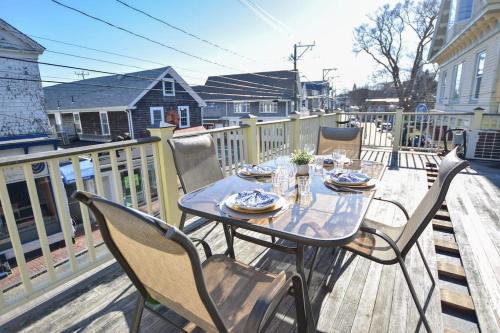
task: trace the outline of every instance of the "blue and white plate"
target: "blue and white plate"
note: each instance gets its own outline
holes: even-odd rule
[[[280,196],[274,193],[267,192],[256,190],[252,191],[243,191],[232,195],[227,198],[223,203],[230,208],[238,210],[255,211],[255,212],[267,210],[272,208],[280,200]]]
[[[253,165],[245,165],[240,171],[241,174],[245,176],[270,176],[274,170],[273,168],[265,166]]]
[[[328,181],[336,185],[349,186],[361,186],[365,185],[369,182],[371,178],[364,174],[356,172],[330,172],[327,177],[327,181]]]

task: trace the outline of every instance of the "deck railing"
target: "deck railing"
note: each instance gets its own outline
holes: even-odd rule
[[[71,164],[74,176],[74,189],[91,191],[115,201],[160,217],[174,225],[178,225],[180,218],[177,202],[179,195],[179,186],[171,150],[166,140],[173,137],[199,135],[200,133],[174,134],[175,126],[149,129],[152,137],[144,140],[132,140],[57,151],[0,158],[0,200],[4,218],[0,222],[6,224],[12,249],[10,261],[13,267],[13,274],[0,281],[0,314],[5,312],[81,274],[111,258],[86,207],[72,201],[60,173],[61,163]],[[397,112],[373,113],[360,112],[327,114],[316,112],[309,116],[293,114],[287,119],[264,122],[258,122],[254,116],[243,117],[239,126],[227,127],[204,131],[213,137],[217,147],[217,155],[225,175],[232,175],[245,163],[257,164],[279,155],[286,155],[309,144],[316,144],[320,126],[349,126],[364,127],[363,147],[374,147],[396,151],[400,149],[419,149],[435,151],[441,147],[446,129],[457,127],[472,129],[491,123],[493,118],[498,122],[498,117],[477,112],[455,113],[432,112],[424,114]],[[34,246],[41,251],[39,257],[34,256],[23,242],[20,232],[21,225],[16,219],[6,178],[10,171],[23,175],[28,190],[37,238]],[[48,168],[47,178],[51,181],[49,195],[53,197],[56,217],[50,215],[41,206],[40,191],[34,178],[33,168],[41,166]],[[53,242],[53,237],[47,233],[46,227],[50,220],[60,225],[60,240],[57,248]],[[81,217],[75,234],[72,224],[72,216],[68,207],[70,202],[79,209]],[[91,162],[94,176],[92,181],[87,180],[79,164],[84,160]],[[30,265],[34,260],[38,261],[36,265]]]

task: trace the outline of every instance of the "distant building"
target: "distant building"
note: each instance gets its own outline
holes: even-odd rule
[[[302,109],[306,111],[310,111],[323,110],[328,111],[333,109],[333,100],[330,93],[331,89],[330,85],[328,81],[310,81],[308,82],[302,82]]]
[[[499,80],[500,72],[500,4],[498,0],[442,0],[439,16],[429,53],[429,61],[439,64],[439,80],[436,98],[436,109],[447,111],[470,111],[479,106],[489,112],[496,113],[500,112],[499,106],[500,98]]]
[[[66,144],[79,141],[75,144],[88,144],[118,140],[125,138],[139,138],[149,136],[147,128],[157,126],[162,122],[167,122],[176,125],[179,130],[202,126],[201,108],[206,104],[200,97],[180,76],[172,67],[164,67],[155,69],[119,75],[104,76],[67,83],[44,87],[46,106],[51,124],[57,128],[58,134]]]
[[[261,121],[279,119],[286,117],[294,110],[294,92],[300,95],[301,89],[297,72],[288,70],[216,76],[209,76],[204,86],[193,87],[207,103],[203,110],[204,124],[208,127],[234,125],[239,123],[240,117],[246,114],[253,114]]]
[[[0,58],[0,157],[2,157],[54,150],[58,148],[58,139],[49,136],[49,124],[46,112],[43,106],[43,95],[38,64],[21,60],[37,61],[39,56],[44,52],[44,47],[33,40],[4,21],[0,19],[0,56],[14,59]],[[5,177],[14,215],[25,253],[39,248],[38,237],[34,220],[32,207],[22,168],[6,168],[3,172]],[[51,243],[62,240],[61,226],[57,216],[56,206],[54,202],[52,185],[48,173],[48,169],[46,163],[34,163],[32,169],[36,188],[39,194],[40,207],[48,236]],[[0,205],[0,262],[14,257],[3,209]]]

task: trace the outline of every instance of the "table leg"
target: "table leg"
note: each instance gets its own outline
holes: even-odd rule
[[[232,259],[235,259],[235,256],[233,244],[233,239],[231,231],[229,226],[225,224],[223,224],[222,223],[227,245],[228,247],[227,252]]]
[[[306,285],[304,289],[304,296],[306,304],[306,313],[308,329],[308,332],[315,332],[316,326],[312,309],[311,300],[309,296],[309,287]],[[306,280],[304,265],[304,245],[300,244],[297,244],[296,264],[296,268],[297,272],[302,278],[305,284]]]
[[[313,248],[314,253],[308,276],[307,283],[307,287],[309,288],[314,270],[315,266],[315,264],[320,248],[318,247],[314,247],[316,248]]]

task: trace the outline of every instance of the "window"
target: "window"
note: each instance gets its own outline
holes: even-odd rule
[[[246,102],[234,102],[234,113],[250,113],[250,103]]]
[[[443,102],[444,97],[447,83],[447,71],[443,72],[443,76],[442,76],[440,89],[439,94],[439,101],[442,102]]]
[[[183,128],[190,127],[189,108],[189,106],[178,106],[179,124],[179,128]]]
[[[151,124],[157,127],[159,126],[161,122],[164,122],[164,111],[163,107],[150,107],[150,110]]]
[[[81,123],[80,117],[79,113],[73,113],[74,127],[75,125],[76,132],[77,134],[81,134],[83,133]]]
[[[455,23],[466,20],[471,18],[472,14],[473,6],[473,0],[450,0],[450,7],[448,23],[448,29],[450,29]]]
[[[100,112],[100,119],[101,125],[102,135],[110,135],[110,131],[108,117],[107,112]]]
[[[473,86],[473,90],[472,99],[478,100],[477,99],[479,98],[480,92],[481,83],[484,70],[485,60],[486,56],[486,52],[482,52],[477,55],[474,77]]]
[[[453,75],[452,92],[451,96],[451,100],[455,102],[458,102],[460,95],[461,78],[462,68],[462,63],[459,64],[454,66]]]
[[[275,102],[260,102],[260,113],[276,113],[277,111],[277,103]]]
[[[162,79],[163,96],[175,96],[175,82],[173,79],[167,78]]]

